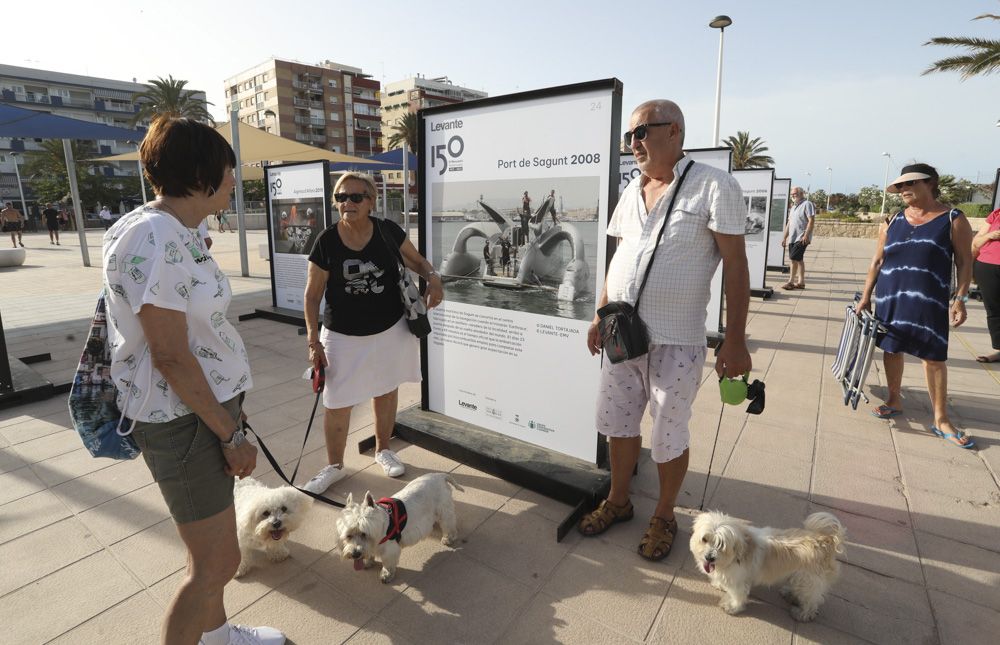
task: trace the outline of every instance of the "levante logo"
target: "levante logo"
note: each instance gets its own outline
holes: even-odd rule
[[[463,138],[456,134],[449,139],[447,143],[431,146],[431,168],[439,168],[439,176],[447,172],[460,172],[463,168],[461,156],[464,152],[465,146]],[[434,123],[430,126],[431,131],[443,131],[463,128],[463,122],[460,118],[449,121]]]

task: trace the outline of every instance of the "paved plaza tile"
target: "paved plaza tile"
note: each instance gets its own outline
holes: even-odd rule
[[[749,417],[742,407],[725,409],[713,459],[711,450],[719,415],[717,382],[709,364],[694,406],[690,471],[680,494],[678,546],[664,562],[646,562],[635,551],[655,502],[658,481],[646,449],[631,489],[637,517],[594,539],[573,533],[556,543],[556,526],[572,511],[568,506],[403,441],[392,440],[408,470],[401,480],[388,480],[369,454],[358,454],[356,444],[373,433],[371,406],[359,406],[352,415],[345,467],[348,474],[330,493],[391,495],[421,473],[449,471],[466,491],[455,493],[461,539],[451,548],[432,540],[404,550],[395,581],[382,586],[375,570],[356,572],[336,551],[336,509],[317,505],[309,521],[294,537],[289,561],[261,565],[227,587],[226,606],[234,621],[271,624],[284,629],[293,643],[793,643],[988,643],[1000,629],[1000,431],[995,412],[1000,390],[1000,369],[973,361],[989,347],[982,304],[971,301],[969,323],[953,333],[948,363],[953,420],[977,439],[978,451],[963,451],[929,434],[930,408],[919,363],[908,359],[904,381],[904,414],[886,422],[867,413],[885,392],[884,373],[876,360],[869,378],[871,404],[848,408],[828,369],[840,335],[845,305],[861,284],[874,242],[821,238],[810,248],[808,288],[751,302],[748,330],[755,376],[767,382],[766,413]],[[0,616],[4,616],[4,643],[153,643],[167,603],[183,576],[185,554],[161,497],[142,461],[115,462],[90,458],[71,429],[63,396],[0,410]],[[745,614],[731,618],[716,607],[720,597],[692,561],[686,546],[711,461],[706,504],[763,525],[792,526],[820,509],[840,516],[849,533],[841,577],[813,624],[797,624],[775,590],[754,590]],[[57,385],[69,382],[99,289],[100,269],[82,267],[77,236],[64,234],[61,247],[49,247],[44,236],[28,234],[26,266],[1,270],[5,284],[0,306],[11,356],[51,355],[32,368]],[[270,303],[268,265],[255,254],[264,232],[250,232],[250,277],[241,277],[235,234],[217,234],[214,254],[232,279],[235,295],[229,314],[247,343],[255,384],[246,406],[252,422],[284,465],[297,458],[313,398],[302,376],[305,347],[295,327],[260,319],[235,322],[238,316]],[[321,429],[317,425],[307,445],[301,471],[310,474],[326,462]],[[400,409],[419,403],[419,385],[401,387]],[[279,479],[262,458],[256,476],[271,486]],[[99,265],[99,233],[89,233],[91,259]],[[769,284],[778,286],[785,277],[769,273]]]

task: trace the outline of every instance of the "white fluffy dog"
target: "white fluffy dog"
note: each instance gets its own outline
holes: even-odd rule
[[[238,542],[241,554],[241,561],[235,576],[242,577],[254,565],[254,553],[261,550],[271,562],[284,561],[289,555],[287,544],[290,533],[298,529],[311,508],[313,499],[289,486],[270,488],[250,477],[237,481],[234,492]]]
[[[842,553],[845,536],[843,525],[834,515],[825,512],[815,513],[806,518],[803,529],[755,528],[745,521],[718,512],[706,512],[698,515],[694,523],[690,549],[698,565],[710,578],[712,586],[724,592],[720,607],[729,614],[736,614],[744,610],[752,586],[782,583],[781,594],[792,605],[791,614],[797,621],[809,621],[815,617],[827,592],[839,575],[839,564],[835,554]]]
[[[460,491],[464,490],[450,475],[443,473],[429,473],[415,479],[393,497],[376,501],[368,491],[361,504],[355,504],[350,494],[347,499],[347,504],[337,521],[338,536],[343,560],[353,560],[355,570],[370,568],[377,559],[382,565],[380,581],[387,584],[393,579],[402,548],[410,546],[430,536],[435,523],[441,528],[443,544],[451,546],[457,538],[457,523],[450,486]]]

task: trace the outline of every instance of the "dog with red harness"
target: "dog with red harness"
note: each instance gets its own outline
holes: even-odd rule
[[[458,537],[457,522],[451,488],[465,490],[447,473],[429,473],[413,480],[394,497],[376,500],[368,491],[361,503],[355,503],[349,494],[346,505],[337,521],[339,547],[342,559],[353,561],[355,570],[368,569],[377,561],[382,564],[380,579],[383,584],[393,581],[402,549],[430,537],[435,525],[440,528],[442,544],[452,546]]]

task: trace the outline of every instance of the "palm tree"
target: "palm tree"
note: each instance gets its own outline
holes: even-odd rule
[[[195,97],[195,93],[184,89],[188,81],[175,79],[169,74],[167,80],[160,77],[147,83],[148,90],[134,94],[132,98],[133,102],[140,102],[140,108],[131,120],[133,125],[147,119],[151,120],[155,117],[161,115],[176,117],[186,117],[196,120],[209,122],[215,124],[214,120],[206,108],[209,102],[203,102]]]
[[[722,143],[733,149],[733,170],[753,168],[764,168],[773,166],[774,162],[773,158],[763,154],[769,150],[765,141],[758,137],[750,139],[749,132],[739,131],[736,136],[729,136]]]
[[[400,148],[405,142],[410,152],[415,152],[417,145],[418,122],[416,113],[410,112],[397,119],[392,127],[394,131],[388,141],[388,148],[393,149]]]
[[[935,37],[923,45],[935,45],[964,48],[968,53],[937,60],[921,74],[925,75],[935,72],[960,72],[962,80],[978,75],[984,75],[1000,71],[1000,40],[994,40],[972,37]],[[1000,16],[992,14],[982,14],[972,19],[977,20],[985,19],[1000,20]]]
[[[24,174],[33,175],[32,188],[42,201],[63,201],[68,199],[70,190],[62,141],[49,139],[40,143],[41,149],[25,154]],[[85,190],[87,178],[91,176],[89,170],[92,167],[104,165],[100,162],[89,161],[97,155],[92,141],[71,140],[71,148],[75,163],[75,169],[83,203],[91,203],[93,197]]]

